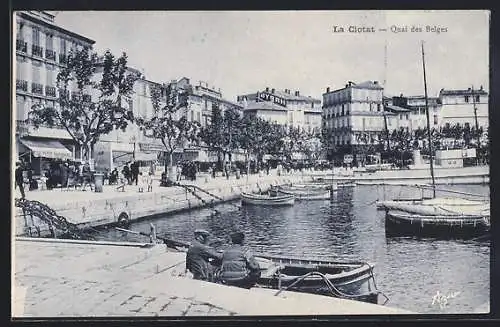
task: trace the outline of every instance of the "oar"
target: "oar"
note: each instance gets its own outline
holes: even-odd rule
[[[168,247],[175,248],[179,247],[188,248],[191,244],[187,242],[184,242],[157,236],[157,239],[159,239],[163,241],[167,246]],[[142,232],[125,229],[117,227],[114,228],[118,230],[129,233],[146,236],[150,237],[150,234]]]

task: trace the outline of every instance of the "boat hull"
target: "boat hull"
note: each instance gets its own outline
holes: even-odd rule
[[[247,205],[254,205],[277,206],[282,206],[293,205],[295,201],[294,197],[289,195],[283,196],[279,196],[273,197],[247,193],[241,193],[241,200],[242,204]]]
[[[325,191],[321,189],[307,189],[301,190],[289,188],[280,188],[279,191],[282,194],[288,195],[292,195],[298,200],[326,200],[330,198],[330,191]]]
[[[308,293],[331,296],[372,303],[379,304],[379,293],[374,282],[373,271],[373,266],[363,263],[351,264],[333,263],[314,261],[296,260],[282,259],[271,259],[273,264],[280,265],[281,268],[278,273],[272,270],[276,267],[265,268],[256,286],[278,290],[283,289],[290,291]],[[307,277],[297,284],[292,286],[301,276],[314,271],[318,271],[324,274],[339,292],[339,294],[332,294],[322,277],[316,275]],[[266,273],[270,268],[272,273]]]
[[[389,210],[386,214],[385,224],[386,236],[409,236],[426,237],[449,238],[474,238],[483,235],[488,234],[490,229],[490,221],[489,216],[482,216],[460,215],[453,216],[431,215],[420,215],[404,212]]]

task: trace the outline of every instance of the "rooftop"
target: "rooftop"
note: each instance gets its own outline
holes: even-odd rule
[[[465,95],[473,95],[471,94],[478,95],[487,95],[488,93],[484,90],[483,89],[481,85],[480,89],[472,91],[472,88],[465,89],[449,90],[441,89],[439,94],[441,95],[439,96],[448,95],[458,95],[456,96]]]
[[[95,41],[89,38],[83,36],[76,33],[63,28],[57,25],[50,21],[46,15],[51,15],[44,12],[43,17],[39,15],[37,16],[34,15],[33,12],[24,12],[22,11],[17,13],[17,15],[27,20],[31,21],[40,25],[56,31],[63,34],[67,35],[79,40],[87,43],[91,45],[95,44]]]
[[[393,112],[401,112],[399,113],[405,112],[409,112],[412,110],[405,108],[393,105],[387,105],[383,107],[385,108],[383,109]]]
[[[248,101],[246,107],[244,107],[244,110],[270,110],[283,111],[287,111],[287,108],[283,106],[278,105],[272,102],[266,101]]]
[[[384,88],[380,85],[378,81],[367,81],[359,83],[355,83],[351,81],[348,81],[344,88],[336,89],[331,91],[329,86],[326,91],[323,95],[340,91],[349,88],[366,89],[383,90]]]

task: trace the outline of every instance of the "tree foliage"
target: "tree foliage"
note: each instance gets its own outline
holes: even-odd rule
[[[57,79],[58,96],[55,107],[39,104],[35,104],[29,114],[28,123],[32,124],[37,128],[42,125],[63,127],[75,141],[82,146],[86,157],[90,160],[91,150],[102,135],[107,134],[116,128],[125,130],[128,124],[133,118],[133,113],[122,103],[133,94],[133,85],[139,77],[137,73],[132,73],[127,70],[127,56],[124,52],[120,57],[116,58],[110,51],[106,51],[102,57],[98,57],[97,53],[90,49],[85,48],[70,52],[67,59],[67,64],[58,72]]]
[[[176,149],[183,148],[189,144],[198,142],[199,124],[188,120],[186,116],[180,114],[179,110],[187,106],[188,94],[179,91],[170,84],[165,88],[166,98],[162,100],[162,89],[154,86],[151,90],[151,99],[154,112],[153,117],[137,117],[135,121],[146,137],[160,140],[163,145],[168,156],[166,164],[171,170],[172,166],[172,155]]]

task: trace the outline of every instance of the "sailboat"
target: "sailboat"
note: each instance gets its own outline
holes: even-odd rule
[[[390,236],[399,236],[406,235],[419,236],[472,237],[489,233],[490,227],[490,201],[471,200],[455,197],[436,197],[436,190],[433,161],[431,155],[430,164],[433,197],[429,198],[407,200],[401,199],[379,202],[376,207],[386,210],[386,234]],[[430,153],[432,154],[432,148],[426,77],[424,45],[422,41],[422,56],[427,126],[427,133]],[[472,195],[464,192],[453,192],[458,193]]]

